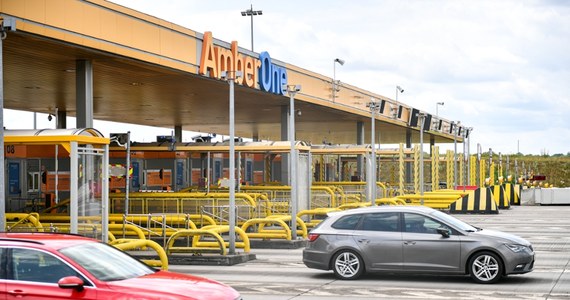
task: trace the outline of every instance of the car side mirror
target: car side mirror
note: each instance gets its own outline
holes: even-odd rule
[[[84,283],[83,280],[78,277],[74,276],[67,276],[69,277],[64,277],[59,280],[58,282],[58,286],[63,289],[74,289],[78,291],[79,292],[83,291],[84,287]]]
[[[451,230],[446,228],[440,227],[441,228],[437,228],[437,232],[443,236],[443,237],[448,238],[449,238],[451,234]]]

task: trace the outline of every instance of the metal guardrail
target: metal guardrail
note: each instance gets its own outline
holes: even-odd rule
[[[273,239],[284,239],[289,241],[292,240],[292,230],[288,224],[291,220],[291,215],[273,215],[263,218],[259,218],[251,219],[244,223],[241,228],[245,232],[249,238],[259,238],[268,240]],[[308,231],[305,222],[300,218],[296,216],[297,231],[297,235],[306,239],[308,236]]]
[[[196,254],[209,253],[217,253],[221,255],[226,255],[229,242],[224,240],[223,234],[229,233],[230,226],[226,225],[212,225],[197,229],[193,229],[181,230],[172,235],[168,240],[166,244],[166,254],[177,253],[192,253]],[[244,252],[249,253],[250,249],[249,239],[245,232],[240,227],[235,227],[235,232],[240,238],[242,242],[236,241],[235,244],[235,248],[242,248]],[[176,240],[183,238],[189,238],[193,238],[191,244],[186,246],[175,246]]]
[[[142,249],[146,249],[147,246],[155,250],[159,257],[159,260],[142,259],[143,262],[152,267],[159,267],[163,270],[168,270],[168,258],[164,249],[157,243],[151,240],[141,239],[115,239],[111,241],[110,240],[109,244],[119,249],[124,251]]]

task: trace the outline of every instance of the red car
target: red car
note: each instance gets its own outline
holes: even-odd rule
[[[187,299],[230,300],[241,299],[239,293],[230,287],[215,281],[195,276],[156,270],[133,258],[122,251],[93,239],[76,235],[45,233],[0,233],[0,299],[107,299],[162,299]]]

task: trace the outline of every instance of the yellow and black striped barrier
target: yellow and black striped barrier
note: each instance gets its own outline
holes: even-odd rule
[[[521,185],[517,184],[507,183],[503,185],[505,190],[505,193],[509,196],[511,205],[520,205],[520,203]]]
[[[491,189],[483,187],[470,192],[466,195],[449,206],[449,213],[460,213],[465,214],[469,213],[480,214],[497,214],[499,213],[497,205],[492,195]]]
[[[502,185],[494,185],[491,189],[492,194],[494,199],[497,204],[499,209],[509,209],[510,207],[510,200],[509,195],[505,193],[505,190]]]

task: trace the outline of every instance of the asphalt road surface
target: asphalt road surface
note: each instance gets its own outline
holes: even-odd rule
[[[302,262],[302,249],[287,250],[277,249],[251,249],[258,259],[232,266],[187,266],[171,265],[169,270],[203,276],[223,282],[232,286],[240,292],[244,299],[261,299],[265,300],[280,299],[311,300],[322,299],[373,299],[377,298],[394,299],[570,299],[570,206],[516,206],[508,210],[501,210],[499,215],[455,215],[460,219],[478,227],[500,230],[521,236],[533,243],[536,255],[535,267],[533,272],[522,275],[511,275],[496,284],[488,285],[474,283],[468,276],[439,276],[417,275],[368,274],[356,281],[345,281],[336,279],[331,271],[328,272],[306,268]]]

